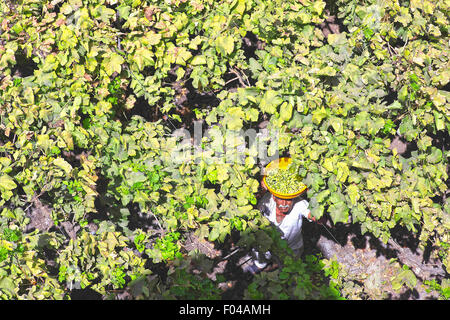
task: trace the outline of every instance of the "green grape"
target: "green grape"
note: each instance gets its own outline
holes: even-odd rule
[[[302,189],[305,185],[301,181],[300,177],[294,167],[289,166],[288,168],[284,169],[275,168],[268,171],[266,178],[266,182],[269,187],[278,193],[291,194],[295,193]]]

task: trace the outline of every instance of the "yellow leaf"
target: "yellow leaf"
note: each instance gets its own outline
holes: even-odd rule
[[[246,1],[247,0],[238,0],[237,3],[237,5],[235,9],[233,10],[235,11],[242,16],[245,11]]]
[[[349,197],[352,204],[355,205],[357,204],[357,202],[359,199],[360,198],[359,191],[358,187],[356,185],[352,184],[353,185],[348,186],[347,191],[347,193]]]
[[[185,66],[187,61],[192,57],[192,56],[191,52],[186,49],[185,47],[180,47],[182,48],[176,48],[178,49],[176,52],[176,58],[175,60],[176,64],[182,65]]]
[[[12,243],[5,240],[0,240],[0,247],[6,248],[9,251],[13,251],[14,249],[14,245]]]
[[[234,50],[234,40],[232,36],[221,36],[216,39],[216,46],[219,52],[223,54],[224,55],[230,55]]]
[[[333,160],[330,158],[326,158],[323,163],[322,165],[327,171],[332,172],[334,168],[333,165]]]
[[[217,166],[217,178],[220,183],[221,183],[228,179],[229,177],[228,172],[226,167],[222,165],[218,165],[220,166]]]
[[[192,59],[191,64],[194,65],[203,65],[207,63],[206,58],[202,55],[198,55],[200,56],[196,56]]]
[[[293,107],[290,103],[286,102],[283,102],[280,108],[280,118],[285,121],[289,121],[292,117]]]
[[[72,166],[66,161],[62,158],[56,158],[53,162],[56,166],[60,168],[66,172],[66,174],[70,174],[71,170],[72,170]]]
[[[322,121],[327,115],[326,109],[323,106],[319,109],[317,109],[312,112],[312,120],[314,124],[319,125]]]
[[[242,128],[243,124],[243,119],[245,116],[245,114],[241,107],[231,107],[233,108],[229,108],[227,114],[225,122],[226,122],[228,129],[233,130],[238,130]]]
[[[337,179],[342,182],[344,182],[346,181],[349,174],[349,169],[346,163],[342,162],[341,162],[336,166],[338,167],[337,174]]]
[[[5,174],[0,177],[0,187],[1,187],[7,190],[12,190],[16,188],[17,186],[17,185],[14,181],[9,175]]]
[[[110,56],[105,58],[103,62],[103,65],[107,74],[110,76],[115,72],[119,73],[121,72],[121,68],[124,61],[123,57],[116,53],[111,53],[111,55]]]

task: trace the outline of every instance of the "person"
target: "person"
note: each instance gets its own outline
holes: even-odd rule
[[[304,251],[303,244],[302,225],[304,217],[310,221],[316,221],[308,208],[309,202],[300,195],[292,199],[285,199],[279,198],[269,192],[262,180],[261,184],[264,194],[259,201],[257,207],[262,213],[273,225],[279,229],[283,239],[287,241],[288,245],[293,251],[296,257],[300,257]],[[258,273],[267,267],[272,257],[269,251],[263,254],[258,253],[256,250],[252,250],[252,262],[243,270],[252,274]],[[271,269],[277,268],[278,264],[272,264]]]

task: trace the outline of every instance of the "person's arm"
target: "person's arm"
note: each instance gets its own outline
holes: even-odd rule
[[[300,201],[295,205],[299,206],[301,215],[309,220],[310,220],[311,214],[310,215],[309,205],[308,201],[303,199],[303,200]]]
[[[300,201],[301,209],[301,215],[305,217],[308,221],[317,222],[317,219],[311,215],[311,212],[309,208],[309,204],[307,200],[302,200]]]
[[[279,268],[279,264],[276,262],[274,262],[270,264],[264,268],[264,271],[269,272],[273,271]]]
[[[307,219],[310,221],[316,222],[318,220],[316,218],[312,216],[310,210],[308,213]]]

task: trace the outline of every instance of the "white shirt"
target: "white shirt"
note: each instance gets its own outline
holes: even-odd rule
[[[309,204],[306,200],[303,200],[296,202],[291,210],[280,223],[277,222],[276,217],[276,204],[271,193],[267,192],[261,199],[258,204],[258,208],[268,219],[272,223],[282,232],[282,239],[285,239],[288,243],[289,247],[294,250],[303,247],[303,239],[301,231],[302,225],[302,216],[307,218],[310,211],[308,208]]]

